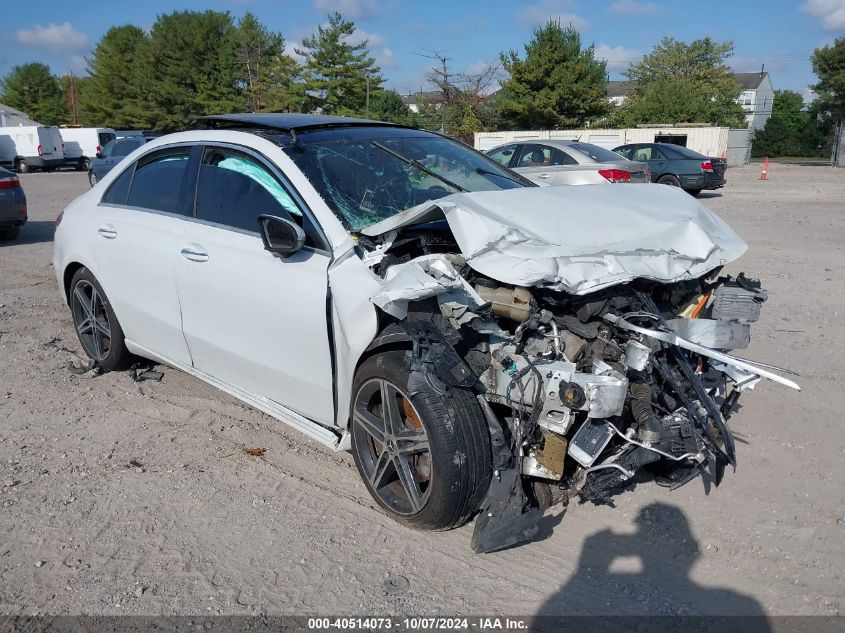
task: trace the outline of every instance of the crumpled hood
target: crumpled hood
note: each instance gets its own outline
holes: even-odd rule
[[[575,294],[586,294],[605,287],[643,278],[665,283],[695,278],[738,258],[746,251],[747,245],[723,220],[682,190],[668,186],[647,184],[619,184],[532,188],[455,194],[412,208],[365,229],[365,235],[376,236],[404,226],[422,223],[445,217],[467,263],[478,272],[501,282],[525,286],[545,286]]]

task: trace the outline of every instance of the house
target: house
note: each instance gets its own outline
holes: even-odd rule
[[[41,124],[30,118],[23,112],[0,103],[0,127],[15,126],[36,126]]]
[[[443,96],[441,91],[420,91],[415,93],[411,93],[402,97],[404,103],[412,112],[417,113],[420,111],[420,106],[424,104],[431,105],[437,107],[441,105],[443,101]]]
[[[763,127],[771,114],[774,95],[774,91],[769,74],[765,72],[755,72],[753,73],[734,73],[734,77],[742,90],[737,102],[746,110],[746,119],[748,128],[754,131]],[[608,81],[608,98],[617,106],[622,105],[627,97],[631,90],[631,81]]]

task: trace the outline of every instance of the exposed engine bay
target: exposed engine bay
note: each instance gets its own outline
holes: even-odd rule
[[[618,270],[635,279],[603,284],[601,279],[574,295],[550,279],[530,286],[500,281],[480,272],[473,260],[476,255],[455,241],[455,225],[428,216],[422,224],[408,224],[358,237],[362,258],[382,281],[381,290],[371,300],[383,310],[383,329],[405,331],[414,342],[408,388],[412,394],[416,380],[445,389],[460,387],[473,389],[487,419],[492,441],[494,477],[477,521],[472,547],[478,552],[494,551],[531,538],[545,509],[575,499],[605,504],[634,483],[649,480],[674,490],[701,475],[707,490],[722,481],[726,468],[738,464],[729,421],[741,396],[764,378],[798,390],[798,385],[780,374],[792,372],[729,354],[749,346],[751,326],[758,319],[768,295],[756,278],[720,274],[723,266],[711,266],[702,275],[689,265],[672,282]],[[735,252],[721,260],[723,264],[739,255]]]

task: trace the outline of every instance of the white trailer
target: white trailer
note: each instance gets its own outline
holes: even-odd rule
[[[18,126],[16,127],[0,127],[0,165],[7,166],[20,173],[24,173],[34,169],[51,170],[64,164],[63,144],[61,135],[58,128],[54,126]]]

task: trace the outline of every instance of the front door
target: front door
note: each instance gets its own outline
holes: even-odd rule
[[[196,193],[195,218],[178,252],[177,282],[182,311],[183,329],[196,369],[252,394],[265,397],[325,425],[334,425],[333,380],[327,316],[328,272],[330,257],[303,211],[302,205],[279,175],[263,158],[241,148],[208,146],[204,151]],[[299,221],[309,238],[302,250],[284,259],[265,250],[258,229],[258,216],[265,213]]]

